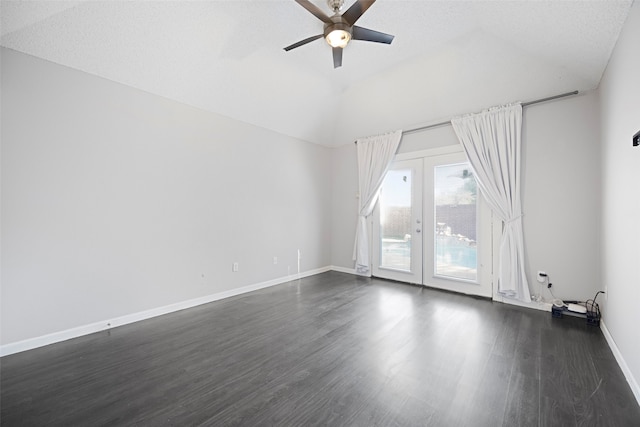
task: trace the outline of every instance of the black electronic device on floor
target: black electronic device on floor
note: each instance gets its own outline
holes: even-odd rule
[[[581,318],[585,318],[588,325],[598,326],[600,325],[601,313],[596,299],[599,293],[604,293],[602,290],[596,293],[594,298],[586,301],[584,305],[586,312],[582,313],[570,310],[566,304],[570,306],[579,302],[575,301],[567,301],[561,306],[552,305],[552,316],[555,318],[563,318],[564,315],[568,315]]]

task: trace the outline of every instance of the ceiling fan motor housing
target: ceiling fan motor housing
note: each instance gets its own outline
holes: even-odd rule
[[[332,22],[324,25],[324,36],[325,38],[332,32],[337,30],[346,32],[352,35],[352,26],[347,23],[340,15],[335,15],[330,18]]]

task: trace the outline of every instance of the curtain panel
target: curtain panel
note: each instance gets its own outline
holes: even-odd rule
[[[367,219],[372,213],[378,198],[383,181],[400,143],[402,130],[356,140],[357,146],[358,174],[359,178],[359,209],[353,258],[355,262],[356,272],[363,275],[370,275],[370,261]]]
[[[525,272],[524,246],[520,189],[521,181],[521,146],[522,106],[518,103],[489,109],[480,113],[455,118],[451,120],[453,128],[464,149],[483,195],[493,211],[503,222],[503,233],[499,252],[498,293],[504,296],[526,302],[531,302],[530,292]]]

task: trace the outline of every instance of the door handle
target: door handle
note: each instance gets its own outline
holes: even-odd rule
[[[416,232],[419,233],[421,232],[421,229],[416,229]]]

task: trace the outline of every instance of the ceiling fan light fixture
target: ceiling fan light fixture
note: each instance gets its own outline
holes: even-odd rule
[[[325,38],[328,44],[333,47],[337,47],[341,48],[345,48],[351,39],[351,33],[345,30],[341,29],[335,29],[328,33]]]

